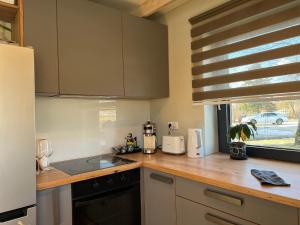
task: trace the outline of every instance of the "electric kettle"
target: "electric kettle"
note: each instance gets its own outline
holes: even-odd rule
[[[205,155],[203,143],[202,133],[202,129],[188,129],[188,136],[187,153],[188,157],[195,158],[204,157]]]

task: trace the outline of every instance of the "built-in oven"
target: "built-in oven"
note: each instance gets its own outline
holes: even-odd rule
[[[92,179],[79,182],[72,184],[73,223],[73,225],[141,225],[141,213],[140,190],[140,170],[137,169],[127,171]]]

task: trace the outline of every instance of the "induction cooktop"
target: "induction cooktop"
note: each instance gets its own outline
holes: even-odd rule
[[[101,155],[92,157],[76,159],[54,163],[50,165],[70,175],[75,175],[88,172],[109,168],[113,167],[127,164],[135,162],[131,160],[125,159],[115,156],[111,154],[107,154],[105,155]]]

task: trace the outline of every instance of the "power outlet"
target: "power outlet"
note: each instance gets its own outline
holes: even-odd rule
[[[178,130],[179,128],[179,123],[177,122],[168,122],[168,127],[170,127],[170,129],[174,130]]]

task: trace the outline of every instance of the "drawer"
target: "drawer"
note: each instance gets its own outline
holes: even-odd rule
[[[222,212],[191,201],[185,199],[180,197],[176,197],[177,213],[177,225],[254,225],[256,224],[233,216]]]
[[[176,195],[213,208],[259,224],[268,225],[281,225],[285,224],[292,225],[298,225],[297,219],[298,215],[297,208],[292,207],[253,197],[229,191],[212,186],[189,180],[177,177],[176,180]]]

